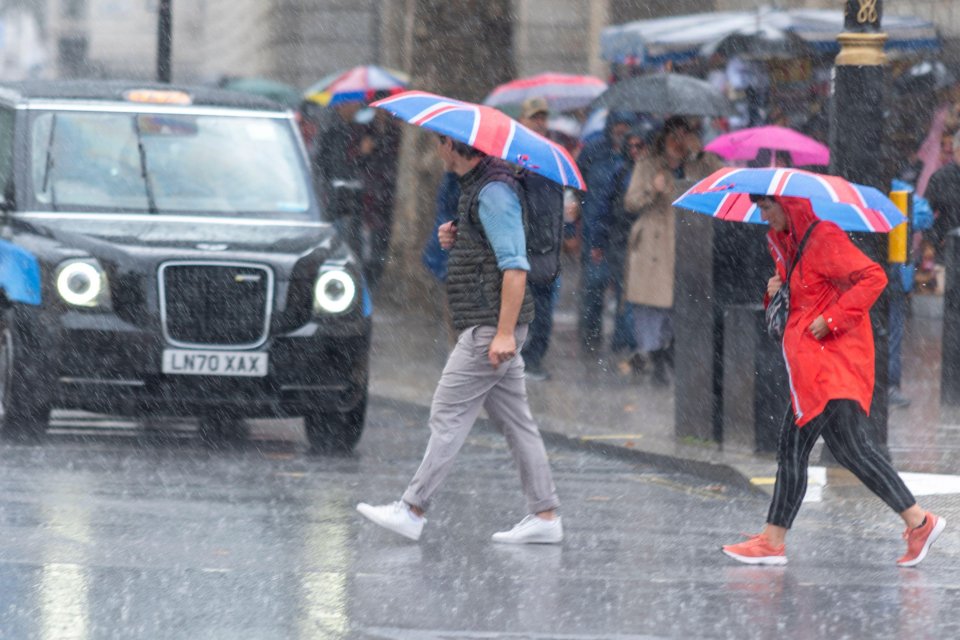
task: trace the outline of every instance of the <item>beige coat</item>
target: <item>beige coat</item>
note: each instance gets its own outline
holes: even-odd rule
[[[672,171],[663,155],[640,159],[635,165],[624,200],[625,210],[638,216],[629,233],[625,271],[626,277],[626,300],[631,303],[663,308],[672,308],[674,298],[676,214],[671,202],[675,199],[677,187]],[[686,163],[684,169],[687,180],[700,180],[723,166],[719,158],[709,153]],[[663,174],[665,188],[660,192],[653,187],[657,174]]]

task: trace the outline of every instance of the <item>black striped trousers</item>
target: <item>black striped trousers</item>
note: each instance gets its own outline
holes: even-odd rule
[[[801,428],[796,427],[789,413],[781,427],[778,448],[778,468],[774,492],[767,519],[768,524],[790,528],[800,508],[806,490],[808,458],[820,434],[837,461],[851,472],[868,488],[898,514],[914,505],[916,501],[890,463],[870,438],[865,427],[866,416],[858,404],[850,400],[833,400],[828,403],[823,412]]]

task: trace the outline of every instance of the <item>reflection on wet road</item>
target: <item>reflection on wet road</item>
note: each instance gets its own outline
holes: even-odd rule
[[[40,445],[0,443],[0,638],[74,639],[119,638],[341,638],[410,640],[716,638],[960,638],[960,611],[955,606],[960,549],[950,528],[920,570],[898,570],[893,563],[901,551],[897,519],[866,493],[847,487],[803,508],[788,548],[791,564],[780,569],[737,566],[719,553],[718,546],[761,524],[766,499],[702,480],[573,449],[551,448],[568,538],[562,546],[516,547],[493,545],[488,537],[524,515],[518,479],[501,436],[486,428],[476,429],[437,501],[420,543],[411,543],[363,522],[354,510],[355,502],[395,500],[418,463],[426,438],[423,409],[380,401],[371,406],[370,424],[355,457],[310,456],[297,422],[255,422],[250,443],[215,450],[201,444],[188,425],[154,422],[148,425],[60,415],[55,431]],[[960,526],[960,505],[955,495],[932,496],[926,503]]]

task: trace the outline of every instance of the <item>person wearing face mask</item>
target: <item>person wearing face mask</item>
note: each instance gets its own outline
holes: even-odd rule
[[[785,537],[798,512],[806,490],[808,459],[816,441],[821,435],[835,458],[904,520],[907,551],[896,563],[902,567],[917,566],[945,527],[945,520],[921,508],[896,471],[872,440],[865,426],[874,388],[874,346],[869,310],[888,282],[882,267],[865,256],[836,224],[818,219],[808,198],[750,196],[760,210],[762,219],[769,224],[768,245],[777,270],[767,283],[767,303],[789,278],[789,310],[781,344],[788,373],[792,410],[781,426],[777,455],[778,465],[774,492],[763,531],[741,543],[722,546],[724,554],[746,564],[786,565]]]

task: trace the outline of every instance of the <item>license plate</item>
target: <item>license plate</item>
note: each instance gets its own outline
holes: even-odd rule
[[[224,376],[263,377],[267,375],[268,353],[264,352],[245,352],[211,351],[167,349],[163,351],[162,366],[162,372],[166,374]]]

